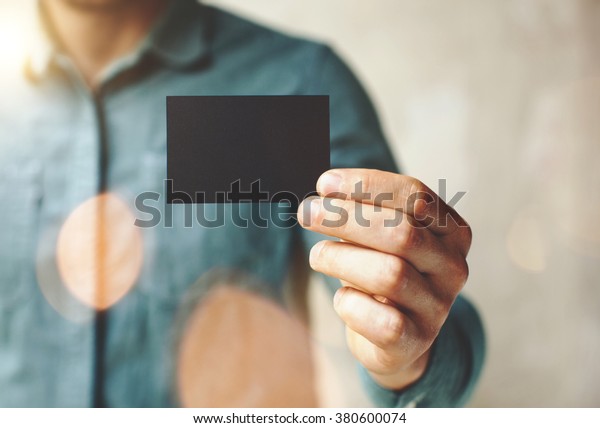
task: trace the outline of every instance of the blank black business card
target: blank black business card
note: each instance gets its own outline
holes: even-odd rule
[[[300,201],[314,192],[318,177],[330,167],[329,96],[168,96],[167,103],[167,203],[272,202],[295,200]]]

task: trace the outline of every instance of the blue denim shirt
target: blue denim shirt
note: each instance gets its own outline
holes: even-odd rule
[[[188,229],[183,223],[185,206],[172,205],[172,218],[164,219],[157,227],[141,229],[144,245],[143,267],[133,289],[108,311],[102,349],[103,377],[93,375],[98,350],[93,311],[65,291],[56,264],[56,244],[61,226],[75,208],[103,188],[120,197],[135,211],[134,198],[142,192],[157,192],[161,198],[154,205],[166,214],[164,185],[166,161],[165,97],[172,95],[323,94],[331,96],[331,166],[374,168],[395,171],[396,167],[368,97],[349,69],[327,46],[281,34],[191,0],[176,0],[137,50],[105,70],[97,93],[90,92],[72,63],[54,47],[46,31],[41,31],[23,67],[3,64],[0,103],[0,289],[0,406],[92,406],[99,381],[106,406],[169,406],[179,404],[173,393],[173,355],[171,334],[178,309],[192,283],[215,267],[237,269],[261,279],[267,294],[282,302],[282,285],[290,268],[292,250],[298,241],[308,248],[322,237],[297,227],[285,228],[235,227],[225,214],[225,227],[207,228],[195,223]],[[420,381],[400,393],[379,388],[364,371],[364,384],[378,406],[451,406],[465,403],[479,374],[483,357],[483,333],[477,313],[461,296],[435,344],[428,369]],[[215,214],[214,204],[190,208],[205,211],[208,217]],[[249,204],[237,207],[243,211],[265,208]],[[336,280],[328,279],[333,289],[339,285]]]

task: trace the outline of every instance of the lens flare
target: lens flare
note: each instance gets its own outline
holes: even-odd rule
[[[307,331],[300,323],[272,302],[254,293],[236,288],[230,285],[221,285],[211,290],[203,302],[194,309],[188,319],[179,346],[177,371],[178,391],[182,406],[189,407],[313,407],[317,405],[311,347]]]
[[[15,2],[15,4],[11,3],[0,5],[0,54],[3,58],[0,62],[0,71],[4,71],[7,69],[13,70],[21,67],[32,44],[31,36],[33,32],[31,16],[34,16],[30,2]]]
[[[88,200],[74,210],[64,223],[58,235],[56,258],[59,273],[64,284],[75,297],[87,305],[100,310],[106,309],[113,305],[128,293],[134,285],[140,272],[143,256],[142,238],[139,229],[134,225],[135,217],[126,204],[114,194],[105,193]]]
[[[36,276],[39,289],[49,305],[59,314],[64,318],[74,323],[84,324],[94,319],[95,309],[83,303],[71,293],[69,289],[65,286],[58,269],[56,261],[56,244],[60,226],[56,227],[47,227],[40,231],[40,236],[38,242],[36,257]]]

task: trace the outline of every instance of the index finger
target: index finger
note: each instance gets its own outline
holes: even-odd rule
[[[468,228],[466,221],[433,191],[419,180],[409,176],[383,171],[371,169],[333,169],[322,174],[317,183],[317,192],[322,196],[353,200],[372,205],[397,209],[407,214],[416,220],[415,226],[427,227],[434,233],[445,235],[455,232],[460,227]]]

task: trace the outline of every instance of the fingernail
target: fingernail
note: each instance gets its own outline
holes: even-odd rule
[[[419,220],[423,220],[425,217],[425,213],[427,209],[427,202],[423,199],[417,199],[414,204],[414,215],[415,219]]]
[[[316,262],[319,256],[321,251],[324,244],[324,240],[314,245],[311,249],[309,256],[309,263],[311,267],[312,267],[316,266]]]
[[[342,177],[336,173],[329,171],[321,176],[318,181],[317,185],[317,189],[320,193],[324,195],[337,192],[340,190],[342,179]]]
[[[318,219],[321,206],[321,199],[317,197],[316,197],[311,200],[310,205],[310,213],[311,223],[315,224]]]
[[[341,296],[343,292],[342,289],[343,288],[341,288],[337,290],[334,295],[333,302],[334,309],[338,310],[337,309],[342,296]]]

